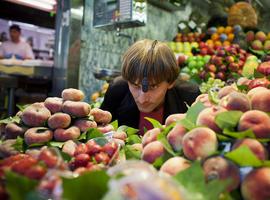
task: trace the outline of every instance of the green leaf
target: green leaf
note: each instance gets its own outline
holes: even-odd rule
[[[155,128],[161,128],[162,130],[163,127],[160,123],[160,122],[152,118],[146,117],[144,118],[149,121],[153,126]]]
[[[116,120],[110,123],[113,127],[115,131],[116,130],[118,129],[118,120]]]
[[[12,117],[9,117],[5,119],[0,120],[0,124],[2,124],[15,123],[20,124],[21,121],[20,117],[16,116]]]
[[[258,167],[262,166],[262,161],[258,159],[254,153],[246,146],[241,146],[230,152],[224,154],[225,156],[226,157],[231,160],[237,164],[241,167],[245,166]]]
[[[167,160],[171,157],[167,152],[162,156],[157,158],[154,162],[154,163],[151,164],[156,168],[160,168],[166,160]]]
[[[198,101],[198,102],[190,107],[186,113],[186,117],[185,118],[194,124],[196,124],[196,121],[199,113],[204,109],[205,109],[205,107],[202,102]]]
[[[65,142],[61,142],[51,141],[49,143],[48,141],[48,146],[55,147],[62,148]]]
[[[9,195],[11,200],[25,200],[30,193],[34,191],[38,184],[38,181],[29,179],[29,178],[20,175],[10,171],[6,171],[5,173],[6,183],[6,189]]]
[[[117,131],[122,131],[126,132],[128,136],[132,135],[137,134],[139,130],[125,125],[121,125],[123,126],[118,127]]]
[[[16,139],[16,143],[11,146],[15,148],[15,150],[16,150],[20,152],[24,152],[26,148],[26,144],[24,143],[24,139],[20,137],[17,137]]]
[[[31,104],[19,105],[21,104],[16,104],[16,107],[21,111],[22,111]]]
[[[218,139],[218,141],[222,141],[220,142],[225,141],[231,141],[232,139],[231,138],[224,135],[223,135],[216,133],[216,135]]]
[[[63,199],[74,200],[100,200],[105,195],[108,190],[108,182],[110,178],[104,171],[93,171],[91,172],[82,174],[82,175],[76,178],[71,179],[63,178]]]
[[[166,135],[162,133],[160,133],[159,135],[158,133],[157,140],[161,142],[166,150],[170,155],[175,156],[177,155],[173,150],[167,139]]]
[[[237,89],[240,91],[247,91],[248,89],[248,85],[237,85]]]
[[[72,158],[70,155],[62,151],[59,151],[61,155],[61,157],[62,157],[64,161],[69,162]]]
[[[208,96],[209,100],[213,103],[215,104],[219,104],[220,100],[218,97],[218,92],[217,92],[210,90],[209,89]]]
[[[257,78],[264,78],[265,76],[265,75],[259,72],[255,69],[254,72],[254,76],[255,80]]]
[[[172,123],[166,127],[161,131],[161,133],[167,136],[169,132],[173,129],[176,124],[177,123],[181,123],[179,122],[174,122]]]
[[[252,130],[250,129],[240,132],[235,132],[228,129],[224,129],[223,131],[224,135],[225,135],[235,138],[240,139],[249,137],[247,138],[256,138]]]
[[[107,138],[103,137],[98,137],[91,139],[94,140],[98,145],[103,146],[109,142]]]
[[[88,140],[98,137],[104,137],[104,134],[100,132],[97,128],[91,128],[87,130],[86,135],[86,140]]]
[[[188,119],[186,118],[183,119],[176,123],[179,123],[184,126],[187,130],[191,130],[196,127],[196,125]]]
[[[43,142],[45,143],[34,143],[27,146],[27,148],[32,148],[37,147],[46,146],[47,144],[47,142]]]
[[[80,140],[78,141],[82,140],[86,140],[87,132],[86,130],[85,132],[83,132],[77,140]]]
[[[241,116],[242,116],[243,112],[239,111],[228,111],[220,113],[215,117],[215,123],[220,127],[218,128],[225,129],[232,129],[237,126],[238,123]]]
[[[126,140],[127,144],[131,144],[129,145],[137,143],[141,143],[141,138],[137,135],[130,135],[132,136],[128,136],[128,138]]]
[[[189,168],[180,172],[173,177],[177,182],[185,188],[186,192],[186,194],[191,196],[187,196],[187,199],[198,200],[215,200],[219,199],[219,195],[224,191],[228,183],[228,181],[213,180],[207,184],[205,181],[203,170],[199,162],[195,161]]]
[[[125,145],[123,148],[123,149],[125,153],[126,159],[135,159],[140,160],[141,158],[141,151],[135,149],[130,145]]]

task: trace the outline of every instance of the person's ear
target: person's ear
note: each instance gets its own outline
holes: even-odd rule
[[[176,82],[177,81],[172,82],[168,87],[168,89],[171,89],[173,86],[174,88],[174,86]]]

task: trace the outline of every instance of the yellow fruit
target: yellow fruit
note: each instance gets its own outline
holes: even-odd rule
[[[99,92],[94,92],[91,96],[91,100],[94,101],[96,101],[99,96],[100,96]]]
[[[103,90],[107,90],[109,86],[109,84],[107,82],[103,84],[102,89]]]

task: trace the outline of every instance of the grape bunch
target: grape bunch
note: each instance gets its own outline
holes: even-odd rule
[[[219,79],[215,79],[211,77],[210,77],[207,82],[203,82],[200,86],[200,91],[203,93],[208,93],[210,91],[216,91],[216,92],[220,89],[225,86],[225,82]]]

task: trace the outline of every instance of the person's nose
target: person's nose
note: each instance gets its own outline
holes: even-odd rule
[[[143,104],[149,101],[149,92],[144,92],[141,90],[140,90],[138,98],[138,102],[141,104]]]

